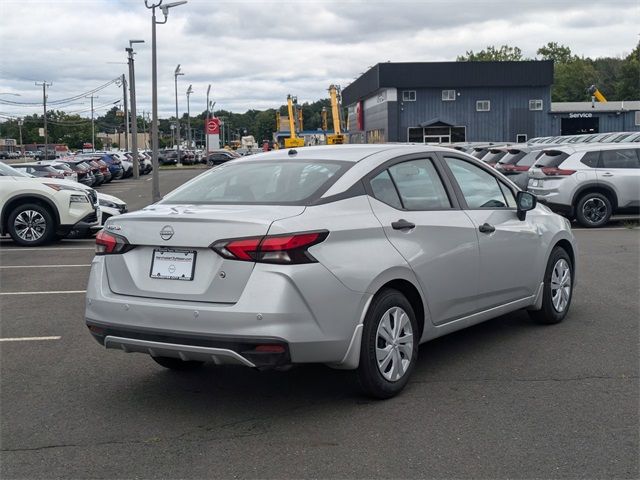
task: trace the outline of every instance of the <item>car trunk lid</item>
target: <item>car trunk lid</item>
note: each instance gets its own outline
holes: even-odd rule
[[[273,221],[298,215],[304,211],[305,206],[233,205],[170,205],[162,204],[149,207],[144,210],[113,218],[106,227],[108,232],[123,236],[136,247],[126,253],[106,256],[105,263],[110,288],[115,294],[165,299],[219,303],[236,303],[241,296],[255,263],[225,259],[209,248],[211,244],[223,239],[266,235]],[[165,268],[179,272],[187,272],[185,279],[157,278],[153,275],[171,275]],[[171,260],[174,256],[179,263],[183,258],[188,267],[176,263],[172,268]]]

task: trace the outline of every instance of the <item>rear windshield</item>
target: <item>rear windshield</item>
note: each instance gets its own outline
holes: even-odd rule
[[[540,151],[533,151],[526,154],[517,161],[517,165],[520,166],[532,166],[538,157],[539,156],[544,152]]]
[[[260,204],[283,205],[305,205],[319,197],[353,164],[349,162],[333,161],[311,161],[241,161],[223,164],[198,177],[170,193],[161,203],[170,204]]]
[[[500,159],[499,163],[504,164],[510,164],[515,165],[519,160],[525,156],[526,152],[516,149],[509,149],[505,155]]]
[[[541,167],[557,167],[570,155],[564,152],[556,150],[548,150],[543,152],[537,160],[536,159],[535,165]]]
[[[497,163],[501,158],[505,156],[506,152],[507,151],[499,150],[490,150],[486,155],[482,157],[482,161],[484,162],[491,163]]]

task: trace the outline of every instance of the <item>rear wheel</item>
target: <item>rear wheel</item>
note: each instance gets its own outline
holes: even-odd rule
[[[542,309],[535,311],[529,311],[530,316],[536,321],[543,324],[553,324],[561,322],[565,317],[569,309],[572,297],[573,281],[573,266],[570,258],[567,252],[561,247],[555,247],[549,258],[544,279]]]
[[[382,291],[374,298],[365,318],[361,344],[360,361],[357,373],[363,391],[370,396],[383,399],[392,397],[401,391],[407,383],[417,361],[418,350],[417,325],[415,315],[410,303],[403,294],[396,290],[388,289]]]
[[[198,361],[185,361],[177,358],[167,357],[158,357],[152,356],[153,360],[160,365],[168,369],[180,371],[185,371],[194,370],[199,368],[203,366],[204,362]]]
[[[48,209],[38,204],[24,204],[14,209],[10,214],[8,218],[8,232],[15,243],[25,246],[39,246],[51,242],[55,237],[56,226],[53,217]]]
[[[591,192],[586,194],[579,199],[576,209],[576,218],[581,225],[588,228],[596,228],[605,225],[609,220],[612,214],[612,206],[610,200],[603,194],[595,192]]]

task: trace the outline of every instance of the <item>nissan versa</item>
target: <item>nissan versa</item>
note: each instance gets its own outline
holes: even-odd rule
[[[395,395],[406,385],[418,359],[418,346],[423,342],[518,309],[527,309],[534,319],[546,325],[562,321],[570,306],[575,278],[575,244],[568,220],[555,214],[490,167],[465,154],[440,147],[389,144],[312,147],[266,153],[229,161],[199,176],[167,195],[163,200],[140,211],[111,218],[98,236],[87,292],[86,321],[91,333],[104,347],[148,354],[161,366],[177,370],[192,370],[206,362],[243,365],[261,369],[308,363],[323,363],[336,368],[356,370],[364,392],[381,399]]]

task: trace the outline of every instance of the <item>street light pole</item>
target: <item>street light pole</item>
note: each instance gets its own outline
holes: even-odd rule
[[[209,84],[207,89],[206,98],[207,112],[206,117],[205,130],[204,128],[205,138],[205,145],[206,143],[205,152],[205,156],[208,156],[210,149],[209,141],[208,126],[210,118],[210,108],[209,97],[211,88],[211,84]]]
[[[134,59],[133,54],[134,56],[133,45],[135,43],[144,43],[144,40],[129,40],[129,48],[124,49],[128,52],[129,76],[130,97],[131,109],[131,117],[132,147],[134,178],[139,179],[139,160],[138,155],[137,122],[136,97],[135,82]]]
[[[175,97],[175,105],[176,127],[176,140],[177,158],[177,162],[179,166],[181,164],[180,151],[180,125],[178,109],[178,99],[177,80],[178,76],[185,74],[180,70],[180,64],[178,64],[174,72]]]
[[[157,94],[157,64],[156,41],[156,24],[163,24],[167,22],[168,13],[170,8],[187,3],[186,1],[174,2],[170,4],[162,5],[163,0],[156,0],[156,3],[149,3],[149,0],[145,0],[145,7],[152,10],[152,123],[151,127],[152,145],[153,178],[152,185],[152,195],[154,203],[161,199],[159,184],[158,151],[159,140],[158,137],[158,117]],[[165,18],[164,22],[157,22],[155,12],[155,8],[160,8]]]
[[[23,120],[22,118],[18,118],[17,123],[19,127],[19,139],[21,151],[21,156],[24,157],[24,147],[22,137],[22,130]]]
[[[188,112],[187,121],[187,134],[188,144],[189,148],[192,148],[192,141],[190,123],[190,94],[193,93],[192,86],[193,85],[189,85],[189,87],[186,92],[187,100],[187,114]]]
[[[36,86],[42,86],[43,92],[43,110],[44,132],[45,143],[44,160],[48,159],[48,137],[47,120],[46,103],[47,99],[46,88],[52,86],[52,83],[48,83],[44,80],[41,84],[35,83]]]

